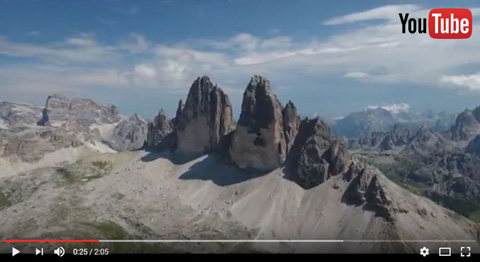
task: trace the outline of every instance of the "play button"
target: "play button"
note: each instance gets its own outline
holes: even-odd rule
[[[20,253],[20,251],[13,247],[12,248],[12,257]]]

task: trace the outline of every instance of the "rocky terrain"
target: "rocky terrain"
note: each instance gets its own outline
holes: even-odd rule
[[[480,131],[480,124],[477,119],[480,108],[473,110],[465,110],[458,115],[453,125],[444,132],[436,132],[426,126],[422,126],[414,133],[405,128],[395,125],[392,131],[386,132],[372,132],[370,136],[366,136],[359,139],[349,139],[349,147],[354,151],[356,156],[366,160],[378,167],[389,177],[408,188],[412,191],[428,197],[441,204],[479,222],[480,206],[480,161],[479,155]]]
[[[139,117],[137,114],[135,114],[129,118],[122,121],[114,128],[109,142],[110,146],[115,150],[120,151],[130,151],[137,150],[141,149],[145,147],[147,142],[147,122]]]
[[[239,120],[234,123],[232,106],[227,95],[206,76],[197,78],[191,86],[185,104],[180,100],[175,118],[169,119],[161,109],[152,122],[148,123],[135,114],[129,118],[122,116],[114,106],[104,106],[87,99],[67,99],[58,95],[48,96],[45,108],[2,102],[2,125],[0,129],[0,239],[40,238],[81,239],[167,239],[190,240],[206,239],[253,240],[346,240],[345,243],[284,242],[246,243],[185,243],[139,244],[105,243],[115,252],[280,252],[287,253],[320,252],[329,253],[416,252],[427,243],[408,240],[441,240],[446,242],[428,243],[433,253],[441,246],[452,246],[454,253],[467,244],[474,250],[479,250],[480,226],[463,215],[437,204],[443,195],[461,194],[465,200],[478,198],[478,188],[472,181],[478,181],[477,158],[480,138],[475,138],[462,148],[447,133],[440,134],[425,126],[414,132],[398,124],[390,131],[378,132],[356,145],[337,137],[328,125],[317,118],[300,119],[294,103],[290,101],[283,107],[268,79],[255,74],[245,88]],[[416,192],[395,179],[402,176],[423,182],[430,195]],[[408,172],[393,175],[395,163],[406,160],[426,161],[419,166],[400,165]],[[10,245],[1,245],[0,252],[10,252]]]

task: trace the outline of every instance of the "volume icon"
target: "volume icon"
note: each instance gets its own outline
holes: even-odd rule
[[[62,247],[60,247],[54,250],[54,254],[58,255],[59,257],[63,257],[65,254],[65,249]]]

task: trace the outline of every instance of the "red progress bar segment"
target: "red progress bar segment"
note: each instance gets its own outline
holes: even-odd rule
[[[12,243],[19,242],[55,242],[72,242],[76,243],[89,242],[99,242],[99,240],[3,240],[4,243],[8,243],[8,242]]]

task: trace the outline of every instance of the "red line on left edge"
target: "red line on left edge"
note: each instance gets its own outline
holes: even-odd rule
[[[8,243],[8,242],[12,243],[17,242],[52,242],[75,242],[79,243],[84,242],[99,242],[99,240],[3,240],[4,243]]]

